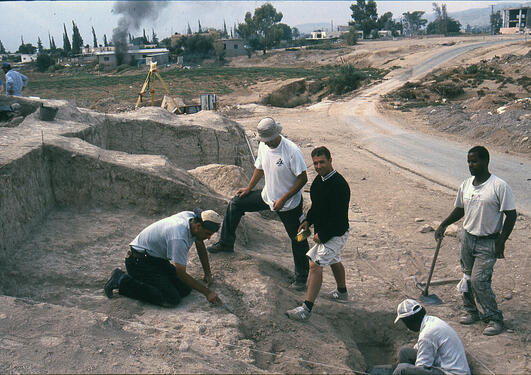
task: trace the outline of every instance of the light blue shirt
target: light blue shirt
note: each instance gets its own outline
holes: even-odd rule
[[[18,96],[22,96],[22,89],[27,86],[28,78],[20,72],[12,70],[10,70],[5,74],[6,84],[5,83],[6,90],[6,95]]]
[[[190,211],[184,211],[169,217],[165,218],[154,223],[145,228],[129,245],[139,252],[146,252],[151,256],[164,259],[171,260],[178,264],[186,265],[187,261],[187,255],[196,238],[191,234],[190,227],[190,219],[196,216]]]

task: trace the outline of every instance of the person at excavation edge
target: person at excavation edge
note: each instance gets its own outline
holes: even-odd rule
[[[22,96],[22,90],[27,86],[28,80],[26,76],[19,72],[12,69],[10,64],[5,61],[2,65],[2,69],[5,74],[5,85],[6,95],[11,96]]]
[[[303,203],[301,190],[307,181],[306,167],[301,150],[291,141],[281,135],[282,126],[272,118],[266,117],[259,122],[257,126],[258,137],[260,141],[253,175],[247,187],[238,190],[228,205],[221,230],[220,240],[207,250],[212,253],[227,252],[233,252],[236,238],[236,229],[243,215],[247,212],[270,210],[276,212],[280,218],[291,241],[295,272],[295,280],[290,286],[295,289],[302,290],[306,287],[306,281],[308,276],[309,264],[305,254],[310,249],[307,241],[298,242],[295,238],[300,224]],[[266,183],[262,190],[252,190],[263,177]]]
[[[104,286],[104,291],[107,297],[111,298],[115,289],[122,295],[142,301],[165,307],[171,307],[175,306],[194,289],[203,294],[211,304],[222,304],[221,300],[214,291],[208,288],[212,280],[212,276],[207,252],[203,241],[208,239],[219,230],[222,219],[215,211],[196,209],[192,211],[184,211],[156,222],[143,229],[130,244],[130,249],[125,260],[127,274],[117,267],[112,273],[110,278]],[[204,284],[197,280],[187,273],[186,268],[188,252],[194,243],[204,272]]]
[[[343,176],[333,168],[330,151],[326,147],[322,146],[314,149],[311,154],[313,164],[317,174],[310,188],[310,195],[312,204],[298,231],[308,232],[310,226],[314,225],[314,234],[313,239],[315,244],[306,254],[310,261],[310,266],[308,286],[304,303],[300,306],[286,312],[289,318],[300,321],[309,319],[315,301],[322,285],[323,273],[323,268],[327,266],[331,267],[338,288],[324,295],[326,298],[338,302],[348,302],[348,296],[345,278],[345,269],[341,262],[341,251],[345,246],[349,233],[348,211],[350,196],[350,188]]]
[[[481,319],[488,324],[482,334],[489,336],[496,335],[502,332],[504,328],[502,312],[498,308],[495,295],[491,285],[494,266],[497,260],[504,258],[505,244],[513,229],[517,216],[514,197],[510,187],[505,181],[489,172],[488,166],[490,157],[487,149],[482,146],[477,146],[470,149],[468,153],[468,165],[471,176],[460,185],[454,205],[454,209],[435,231],[436,241],[443,236],[447,226],[459,220],[464,216],[463,228],[464,232],[461,248],[461,266],[463,274],[463,278],[459,285],[466,313],[460,319],[460,324],[473,324]],[[478,307],[482,310],[481,316]]]
[[[425,308],[413,299],[405,299],[397,306],[397,316],[395,320],[395,325],[400,319],[409,330],[419,333],[417,342],[413,348],[405,346],[400,349],[398,355],[398,364],[392,375],[432,375],[455,374],[465,375],[470,374],[470,370],[463,345],[455,330],[438,317],[427,315]]]

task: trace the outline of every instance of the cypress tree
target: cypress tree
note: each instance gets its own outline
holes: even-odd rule
[[[67,54],[71,53],[72,48],[68,36],[66,29],[66,25],[64,24],[63,23],[64,28],[63,41],[63,50],[65,54]]]

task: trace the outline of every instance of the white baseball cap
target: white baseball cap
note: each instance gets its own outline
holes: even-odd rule
[[[410,299],[405,299],[398,305],[397,310],[397,316],[394,322],[395,324],[402,318],[404,318],[415,314],[421,310],[422,309],[422,305],[418,302],[416,300]]]

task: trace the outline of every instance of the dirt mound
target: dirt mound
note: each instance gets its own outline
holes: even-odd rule
[[[247,186],[249,179],[242,168],[234,165],[229,165],[211,164],[209,165],[201,166],[188,171],[191,174],[204,184],[208,186],[213,190],[229,198],[233,196],[238,189]]]
[[[531,135],[531,123],[529,117],[529,94],[531,89],[529,77],[531,73],[531,53],[526,54],[495,56],[488,60],[483,60],[478,63],[436,71],[420,82],[409,82],[387,96],[385,100],[389,107],[406,111],[415,110],[430,126],[439,131],[456,134],[488,144],[506,151],[527,154],[531,153],[531,143],[528,139]]]

